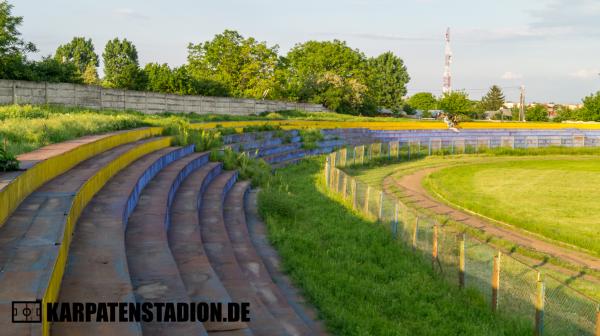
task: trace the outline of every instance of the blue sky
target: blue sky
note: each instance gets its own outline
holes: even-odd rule
[[[577,103],[585,96],[600,89],[600,0],[453,0],[415,0],[393,1],[362,0],[332,1],[320,0],[286,1],[264,0],[252,1],[132,0],[128,1],[54,0],[8,0],[15,6],[14,13],[24,17],[24,24],[21,28],[24,38],[37,44],[40,51],[35,57],[52,53],[59,44],[69,41],[74,36],[91,36],[100,55],[107,40],[117,36],[131,39],[137,47],[141,63],[156,62],[180,65],[186,61],[188,42],[196,43],[211,39],[213,35],[227,29],[234,29],[245,35],[280,46],[280,53],[285,53],[296,43],[312,39],[320,40],[341,39],[372,57],[389,49],[404,59],[412,79],[409,85],[409,94],[420,91],[441,92],[443,64],[443,35],[447,25],[452,28],[453,68],[453,89],[466,89],[472,98],[479,98],[491,84],[503,86],[508,100],[518,100],[518,85],[526,85],[527,101],[567,103]]]

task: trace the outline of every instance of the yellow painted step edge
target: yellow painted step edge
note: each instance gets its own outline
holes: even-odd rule
[[[133,142],[141,139],[160,135],[163,129],[160,127],[150,127],[147,128],[122,132],[77,147],[71,150],[49,158],[38,163],[18,176],[0,191],[0,227],[3,225],[8,217],[28,195],[47,182],[55,177],[64,173],[79,163],[107,150],[123,144]]]
[[[85,207],[94,196],[113,176],[136,160],[143,156],[171,145],[173,137],[162,137],[136,147],[122,155],[101,169],[84,184],[74,197],[66,222],[63,241],[59,249],[58,256],[54,265],[52,271],[48,286],[42,298],[42,304],[44,308],[48,302],[56,302],[60,291],[60,287],[65,268],[73,231],[76,223]],[[50,326],[47,320],[47,310],[42,308],[42,327],[43,335],[50,335]]]

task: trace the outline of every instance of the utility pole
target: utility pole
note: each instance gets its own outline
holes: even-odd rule
[[[519,110],[519,120],[522,121],[526,121],[525,116],[525,87],[526,86],[522,85],[520,87],[520,96],[519,105],[520,103]]]
[[[445,36],[445,42],[446,40],[445,48],[445,61],[443,79],[443,86],[442,90],[443,94],[447,94],[451,93],[452,89],[451,84],[451,73],[450,66],[452,62],[452,53],[450,45],[450,29],[448,26]]]

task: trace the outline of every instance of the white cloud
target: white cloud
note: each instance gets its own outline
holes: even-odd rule
[[[600,72],[600,70],[598,69],[577,69],[579,70],[570,73],[569,76],[575,78],[582,79],[586,79],[597,78]]]
[[[522,79],[524,75],[510,71],[508,71],[503,74],[502,74],[501,78],[507,80],[511,80]]]

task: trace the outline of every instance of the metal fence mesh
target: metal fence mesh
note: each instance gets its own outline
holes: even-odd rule
[[[404,160],[432,154],[475,153],[485,147],[514,146],[514,142],[495,139],[453,139],[449,141],[430,141],[425,144],[420,140],[401,141],[383,144],[373,144],[347,148],[328,155],[325,170],[326,181],[328,187],[352,204],[353,208],[368,218],[380,222],[388,228],[398,241],[414,248],[417,256],[430,260],[434,271],[449,282],[460,286],[460,275],[461,255],[464,265],[464,286],[478,291],[487,303],[499,313],[515,317],[546,335],[584,335],[597,336],[599,303],[571,288],[563,282],[549,276],[541,276],[537,270],[507,255],[502,255],[491,245],[466,235],[455,228],[417,211],[403,200],[385,193],[380,189],[359,181],[338,168],[349,165],[365,164],[370,160],[386,158]],[[556,145],[560,139],[546,140],[538,138],[528,139],[524,146]],[[541,298],[543,303],[542,314],[536,304]],[[497,279],[497,290],[493,290],[495,279]],[[540,293],[540,283],[544,290]],[[497,267],[493,267],[495,258]],[[464,253],[460,253],[464,245]],[[536,317],[540,322],[536,324]]]

